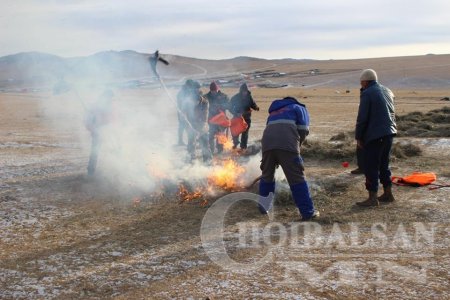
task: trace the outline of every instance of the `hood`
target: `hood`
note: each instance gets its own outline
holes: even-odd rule
[[[286,98],[275,100],[273,101],[269,108],[269,113],[276,111],[286,106],[294,104],[297,104],[305,107],[305,105],[297,101],[295,98],[291,97],[284,97]]]

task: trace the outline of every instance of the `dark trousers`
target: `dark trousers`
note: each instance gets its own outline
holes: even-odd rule
[[[392,185],[391,178],[391,172],[389,166],[390,154],[393,142],[393,136],[389,135],[372,141],[364,145],[364,171],[366,179],[366,190],[375,192],[378,191],[378,179],[384,188]]]
[[[184,117],[179,116],[178,119],[178,144],[180,145],[184,144],[183,137],[183,135],[185,131],[187,126],[186,121],[182,118]]]
[[[248,125],[246,131],[242,132],[241,136],[241,140],[239,142],[239,136],[233,137],[233,141],[234,147],[237,147],[240,143],[240,148],[242,149],[246,149],[247,147],[249,132],[249,130],[251,126],[251,119],[245,119],[245,121]]]
[[[193,129],[189,129],[191,130],[188,130],[188,142],[187,149],[190,155],[191,155],[191,159],[195,159],[196,158],[196,154],[197,142],[200,146],[202,151],[202,156],[204,161],[207,161],[211,159],[211,152],[208,146],[208,133],[204,132],[199,132],[193,130]]]
[[[216,146],[217,147],[217,151],[218,153],[222,153],[224,148],[223,145],[224,144],[221,144],[217,141],[216,134],[225,132],[226,128],[218,125],[213,124],[209,124],[209,136],[208,138],[209,142],[209,146],[212,154],[214,154],[215,150]]]
[[[282,169],[290,186],[300,183],[305,182],[304,169],[302,157],[297,153],[284,150],[274,149],[276,150],[269,150],[264,152],[261,163],[262,177],[263,181],[268,183],[276,181],[274,178],[277,165],[281,166]]]
[[[97,164],[98,158],[98,153],[101,145],[100,138],[98,133],[92,133],[91,135],[92,139],[90,155],[87,169],[88,173],[88,175],[93,175],[95,172]]]
[[[357,163],[359,169],[363,171],[364,171],[364,150],[360,148],[357,145],[356,149]]]

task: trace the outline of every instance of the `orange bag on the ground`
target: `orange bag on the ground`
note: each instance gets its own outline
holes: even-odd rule
[[[418,172],[413,172],[412,174],[404,177],[399,177],[393,176],[391,179],[394,184],[401,185],[405,185],[414,186],[416,187],[428,185],[434,182],[437,178],[435,173],[430,172],[426,173]]]
[[[232,119],[231,118],[231,123],[230,127],[231,135],[234,137],[238,136],[240,134],[246,130],[247,130],[248,126],[248,125],[244,119],[243,117],[236,117]]]
[[[224,127],[230,127],[231,123],[227,116],[226,115],[223,111],[219,111],[221,112],[217,114],[209,119],[208,123],[218,125]]]

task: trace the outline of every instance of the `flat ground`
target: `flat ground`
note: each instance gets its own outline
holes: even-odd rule
[[[299,218],[297,209],[288,201],[278,201],[272,221],[258,213],[252,201],[242,201],[227,212],[224,225],[225,245],[228,255],[235,261],[246,264],[241,272],[234,272],[218,265],[208,256],[200,237],[200,227],[208,207],[202,207],[198,201],[180,204],[175,194],[165,194],[157,186],[148,191],[119,182],[123,179],[102,171],[105,166],[100,157],[98,177],[88,178],[84,175],[89,150],[84,142],[88,136],[82,125],[81,109],[67,110],[77,100],[70,96],[51,100],[48,94],[0,94],[0,299],[19,298],[108,298],[129,299],[144,298],[167,299],[171,298],[216,299],[262,298],[275,299],[445,299],[449,293],[449,188],[430,190],[426,188],[393,187],[397,202],[372,209],[357,209],[354,203],[365,198],[364,178],[348,174],[355,164],[352,160],[349,169],[342,168],[340,161],[331,159],[310,159],[304,162],[315,202],[322,215],[315,226],[322,229],[312,235],[313,245],[301,244],[307,234],[301,230],[295,233]],[[267,108],[273,99],[289,95],[296,97],[309,107],[312,123],[310,140],[328,141],[335,134],[351,130],[354,125],[358,104],[358,90],[314,89],[254,89],[253,94],[262,110],[255,112],[250,135],[252,140],[258,140],[264,127]],[[446,138],[420,139],[398,137],[398,141],[411,141],[424,149],[423,156],[392,161],[393,175],[405,175],[415,170],[436,172],[439,183],[449,183],[450,140]],[[396,113],[403,114],[414,111],[427,111],[449,105],[440,98],[450,95],[450,90],[396,90]],[[161,90],[117,91],[118,104],[134,108],[138,111],[155,109],[152,101]],[[167,127],[158,135],[175,143],[176,116],[173,110],[162,118]],[[256,270],[252,269],[260,257],[272,250],[269,261]],[[248,164],[247,172],[258,173],[257,166]],[[179,157],[183,156],[185,149],[179,148]],[[210,204],[214,203],[217,197],[209,197]],[[174,105],[165,97],[166,106]],[[231,96],[235,90],[224,90]],[[289,195],[285,190],[280,189],[280,194]]]

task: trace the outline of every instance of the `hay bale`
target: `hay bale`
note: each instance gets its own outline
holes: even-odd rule
[[[448,130],[450,123],[450,107],[442,107],[444,108],[432,110],[425,114],[418,112],[413,112],[403,116],[398,116],[397,121],[398,136],[405,136],[428,137],[446,137],[450,136]]]
[[[411,143],[395,143],[392,148],[392,155],[397,158],[399,159],[403,159],[411,157],[423,155],[422,154],[423,151],[421,147]]]
[[[434,132],[436,133],[436,137],[450,137],[450,124],[446,125],[443,125],[436,127]]]
[[[347,141],[340,143],[327,143],[316,141],[310,141],[307,143],[305,143],[302,149],[302,156],[308,158],[317,159],[336,160],[340,160],[344,159],[349,160],[353,159],[355,155],[355,146],[353,141]]]
[[[403,122],[407,121],[412,122],[418,122],[423,119],[424,115],[422,112],[412,112],[406,115],[400,116],[396,116],[396,120],[399,121]]]
[[[445,123],[450,124],[450,114],[440,112],[438,113],[434,113],[434,114],[430,116],[430,121],[434,123],[438,123],[440,124]]]
[[[400,121],[402,122],[397,122],[397,127],[398,131],[405,132],[406,132],[412,128],[415,128],[417,124],[416,122],[408,121]]]
[[[351,135],[350,137],[350,133],[341,132],[335,135],[330,138],[330,141],[345,141],[350,139],[351,141],[352,137]]]

